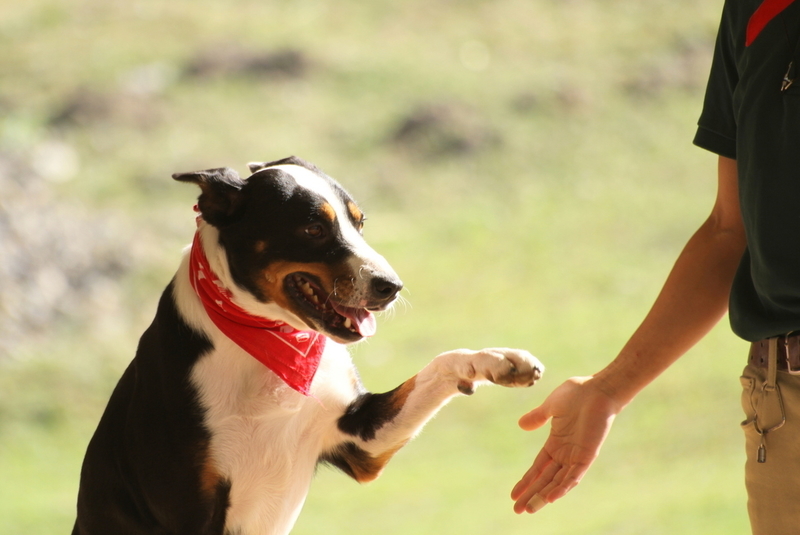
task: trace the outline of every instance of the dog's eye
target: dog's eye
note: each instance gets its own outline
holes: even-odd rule
[[[316,223],[307,226],[304,230],[305,234],[312,238],[318,239],[324,237],[326,232],[322,224]]]

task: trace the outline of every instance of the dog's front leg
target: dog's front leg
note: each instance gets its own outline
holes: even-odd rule
[[[506,348],[492,348],[478,351],[456,350],[439,355],[416,375],[392,391],[380,394],[364,393],[352,402],[338,422],[338,430],[345,435],[340,444],[324,456],[324,460],[333,464],[360,482],[376,479],[393,454],[414,437],[435,413],[454,396],[460,393],[471,395],[477,383],[488,382],[511,387],[530,387],[541,375],[544,369],[540,362],[526,351]]]

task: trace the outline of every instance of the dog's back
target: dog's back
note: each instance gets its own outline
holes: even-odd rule
[[[82,470],[78,504],[78,516],[73,535],[159,533],[166,527],[165,533],[221,533],[230,491],[229,483],[219,480],[212,482],[203,475],[210,465],[210,434],[205,426],[196,388],[189,380],[191,371],[199,358],[211,349],[211,343],[204,335],[191,329],[178,312],[173,295],[174,283],[168,286],[161,298],[155,320],[142,336],[136,356],[118,383],[88,448]],[[174,525],[178,518],[185,525]]]

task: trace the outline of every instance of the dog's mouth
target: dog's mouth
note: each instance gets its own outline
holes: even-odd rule
[[[286,277],[284,284],[288,295],[303,313],[304,321],[317,327],[317,330],[323,331],[344,342],[354,342],[375,334],[377,327],[375,316],[369,308],[363,308],[349,307],[337,302],[332,295],[322,290],[321,285],[314,276],[304,273],[294,273]]]

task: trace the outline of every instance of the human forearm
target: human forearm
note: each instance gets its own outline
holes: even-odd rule
[[[719,161],[719,178],[716,202],[710,216],[689,241],[676,262],[656,301],[643,322],[614,361],[593,377],[577,377],[568,380],[547,397],[543,403],[523,416],[519,423],[523,429],[534,430],[551,421],[550,435],[530,468],[512,491],[516,512],[535,512],[546,504],[562,497],[581,480],[596,458],[617,414],[637,393],[654,379],[709,331],[726,311],[732,280],[745,248],[745,235],[738,202],[738,180],[735,161],[721,157]]]
[[[726,311],[732,281],[746,244],[738,208],[735,161],[720,158],[720,188],[718,201],[712,214],[689,241],[676,262],[661,292],[649,313],[615,360],[595,376],[604,390],[622,405],[627,404],[636,394],[702,338],[716,324]]]

